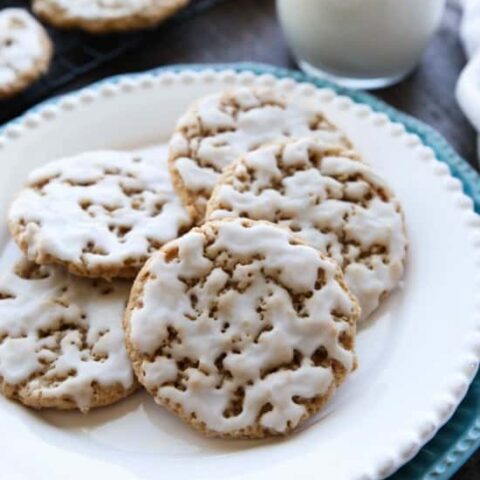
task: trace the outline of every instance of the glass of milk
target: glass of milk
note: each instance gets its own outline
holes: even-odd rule
[[[277,0],[277,8],[279,19],[287,39],[300,66],[307,73],[330,79],[348,87],[369,89],[385,87],[403,79],[415,68],[427,44],[440,22],[445,0]]]

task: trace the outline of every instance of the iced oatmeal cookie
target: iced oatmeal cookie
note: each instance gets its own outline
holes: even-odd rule
[[[332,144],[350,146],[348,139],[325,118],[320,102],[314,98],[307,99],[280,94],[271,89],[255,89],[244,87],[239,87],[234,89],[205,97],[193,104],[177,123],[176,130],[170,141],[170,167],[174,185],[186,205],[194,209],[198,224],[203,220],[206,204],[224,168],[234,161],[237,157],[264,144],[283,138],[311,135]]]
[[[119,31],[126,31],[152,27],[160,23],[188,4],[190,0],[33,0],[33,11],[47,22],[58,28],[80,28],[92,33],[105,33]]]
[[[144,158],[142,152],[96,151],[54,161],[34,170],[29,176],[26,187],[20,192],[9,211],[9,227],[16,242],[29,259],[39,264],[61,264],[71,272],[83,276],[112,278],[116,277],[131,278],[135,276],[150,254],[168,241],[175,238],[191,226],[191,218],[174,192],[166,165],[160,156],[154,162]]]
[[[337,264],[296,238],[287,230],[268,223],[237,219],[207,223],[168,243],[148,261],[135,281],[125,318],[127,348],[139,380],[159,404],[166,407],[203,433],[214,436],[255,438],[289,433],[309,417],[321,409],[355,366],[354,341],[357,321],[360,311],[357,300],[350,294]]]
[[[92,408],[112,404],[133,392],[138,387],[125,349],[122,326],[122,319],[131,283],[124,281],[108,282],[104,280],[77,278],[60,267],[40,266],[28,261],[18,253],[11,266],[0,275],[0,390],[5,395],[33,408],[79,409],[85,412]]]
[[[53,46],[46,31],[26,10],[18,8],[7,8],[0,11],[0,100],[14,95],[28,87],[47,71],[53,54]]]

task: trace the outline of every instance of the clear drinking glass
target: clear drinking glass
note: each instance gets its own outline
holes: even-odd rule
[[[301,68],[309,74],[333,80],[340,84],[353,88],[371,89],[384,87],[396,83],[408,75],[416,66],[427,44],[440,22],[445,0],[277,0],[277,11],[284,33]]]

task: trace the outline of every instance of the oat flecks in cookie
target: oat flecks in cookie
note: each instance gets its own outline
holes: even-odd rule
[[[349,140],[324,117],[321,102],[315,97],[306,99],[298,95],[283,95],[272,89],[239,87],[231,90],[202,98],[190,107],[178,123],[174,134],[170,142],[170,167],[175,185],[185,204],[194,207],[198,223],[203,220],[206,203],[223,169],[241,155],[266,143],[289,137],[312,136],[320,138],[329,143],[350,146]]]
[[[48,70],[53,51],[53,47],[46,31],[26,10],[18,8],[7,8],[0,11],[0,100],[13,95],[23,90],[35,81]]]
[[[30,260],[40,264],[62,264],[72,272],[83,276],[112,278],[116,277],[133,278],[149,255],[166,242],[175,238],[190,226],[191,219],[174,192],[164,157],[159,154],[158,158],[145,158],[142,152],[99,151],[85,153],[77,156],[55,161],[37,169],[30,174],[27,184],[13,203],[9,212],[9,225],[14,239]]]
[[[93,33],[105,33],[115,31],[125,31],[151,27],[157,25],[187,5],[191,0],[65,0],[33,0],[33,6],[34,12],[47,22],[59,28],[80,28]]]
[[[218,436],[256,438],[290,432],[324,405],[355,365],[354,345],[355,327],[360,310],[356,299],[349,293],[337,264],[296,238],[287,230],[268,223],[245,220],[233,220],[207,223],[165,246],[148,261],[135,281],[125,318],[127,345],[137,376],[158,403],[165,406],[205,434]]]
[[[291,229],[300,238],[336,260],[343,269],[347,284],[359,300],[362,310],[362,319],[366,319],[378,306],[383,296],[396,287],[402,278],[407,244],[404,221],[400,205],[387,185],[369,166],[361,162],[355,153],[307,138],[265,146],[240,158],[226,169],[208,204],[207,219],[214,219],[243,217],[255,220],[267,220]]]
[[[108,282],[104,280],[85,279],[72,276],[60,267],[38,266],[26,260],[18,253],[12,263],[0,278],[0,390],[7,396],[34,408],[50,407],[64,409],[78,408],[83,411],[96,407],[110,404],[132,393],[137,387],[124,344],[122,319],[131,283],[124,281]]]

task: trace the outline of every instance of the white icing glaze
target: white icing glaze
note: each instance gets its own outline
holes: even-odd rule
[[[135,15],[146,17],[153,14],[157,14],[158,11],[171,8],[185,4],[185,0],[74,0],[34,0],[35,9],[50,9],[55,12],[60,16],[71,19],[96,20],[122,19]]]
[[[257,424],[273,432],[283,432],[295,426],[308,415],[305,406],[293,400],[296,395],[309,400],[321,397],[336,386],[331,366],[315,364],[314,357],[319,348],[325,348],[329,359],[335,359],[348,373],[354,366],[354,352],[342,344],[341,334],[354,335],[359,309],[352,297],[337,281],[340,271],[334,262],[319,255],[315,249],[294,242],[290,233],[271,224],[234,221],[208,223],[170,243],[152,257],[139,276],[139,282],[148,273],[141,295],[131,300],[133,309],[127,317],[129,324],[129,340],[142,359],[140,379],[160,403],[178,404],[185,417],[190,418],[192,414],[211,431],[224,434],[237,432]],[[243,388],[245,393],[242,411],[235,415],[223,415],[238,388]],[[273,408],[264,414],[261,410],[268,402]],[[168,252],[176,252],[174,259]]]
[[[19,78],[24,75],[35,70],[37,64],[46,54],[44,40],[46,34],[43,28],[26,10],[18,8],[8,8],[0,11],[0,92],[4,89],[6,90],[16,83]]]
[[[197,195],[194,201],[201,212],[222,170],[239,156],[263,144],[287,137],[299,137],[311,135],[333,144],[349,145],[348,141],[341,132],[336,129],[324,119],[320,102],[316,99],[293,98],[276,93],[270,89],[253,89],[246,87],[238,87],[232,90],[205,97],[196,102],[178,122],[176,131],[170,142],[170,156],[173,167],[178,173],[186,190],[193,196]]]
[[[2,272],[0,279],[0,376],[7,385],[26,385],[30,396],[47,398],[68,396],[74,400],[80,409],[88,411],[92,401],[92,381],[104,387],[121,385],[126,391],[133,386],[134,377],[124,345],[122,323],[123,314],[129,291],[130,283],[123,281],[111,283],[101,280],[84,279],[72,276],[59,267],[34,266],[21,256],[16,248],[15,255],[8,259],[9,264]],[[34,278],[19,273],[22,269],[36,272]]]
[[[169,240],[177,237],[180,231],[190,225],[190,219],[173,190],[167,168],[165,148],[133,152],[105,151],[85,153],[74,157],[58,160],[41,167],[30,174],[27,186],[12,204],[9,214],[9,221],[15,227],[24,223],[16,240],[28,245],[27,257],[41,263],[49,256],[64,262],[80,264],[93,272],[99,267],[120,266],[129,262],[140,267],[148,254]]]
[[[208,204],[207,220],[241,216],[256,220],[268,220],[292,229],[303,240],[335,259],[343,269],[348,286],[357,297],[362,308],[362,319],[366,319],[378,306],[382,295],[396,287],[402,276],[407,243],[403,218],[399,205],[385,182],[367,165],[363,163],[351,152],[331,149],[320,141],[303,139],[296,141],[262,147],[237,160],[224,175]]]

